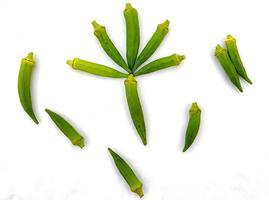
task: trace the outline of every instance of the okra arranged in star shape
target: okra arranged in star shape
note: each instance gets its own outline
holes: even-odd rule
[[[225,42],[227,49],[227,50],[219,45],[216,46],[215,51],[215,55],[220,63],[225,72],[233,84],[237,87],[240,92],[243,92],[239,77],[240,76],[246,81],[250,84],[252,84],[252,82],[248,76],[240,56],[239,53],[236,42],[236,39],[230,35],[229,34],[226,38]]]
[[[140,38],[140,30],[137,10],[128,2],[123,13],[124,15],[126,27],[126,61],[113,43],[106,31],[105,27],[94,20],[92,23],[94,30],[94,34],[97,38],[106,54],[118,65],[125,71],[124,73],[110,67],[76,58],[72,60],[68,60],[66,64],[70,65],[73,69],[79,70],[100,76],[114,78],[126,78],[124,83],[125,85],[126,97],[131,117],[134,125],[144,145],[148,144],[147,143],[146,129],[143,112],[138,93],[137,84],[135,77],[170,67],[179,65],[181,61],[185,59],[184,55],[173,54],[169,56],[157,59],[142,66],[153,54],[157,49],[169,31],[169,21],[167,20],[157,26],[155,31],[148,42],[139,54]]]

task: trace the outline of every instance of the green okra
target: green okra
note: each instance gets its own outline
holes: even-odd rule
[[[130,73],[131,71],[128,67],[125,61],[113,43],[107,33],[105,27],[99,24],[95,21],[93,21],[92,24],[94,28],[94,35],[96,36],[104,50],[107,54],[114,62],[120,66],[125,70]]]
[[[189,120],[186,132],[185,139],[185,145],[183,151],[184,152],[191,146],[195,139],[198,133],[200,125],[201,117],[201,112],[200,108],[199,108],[197,103],[192,103],[192,105],[189,111]]]
[[[167,34],[169,30],[169,22],[167,19],[166,21],[158,25],[156,30],[146,45],[142,51],[139,55],[132,70],[134,72],[140,66],[149,58],[150,58],[160,45],[164,38]]]
[[[148,144],[147,143],[146,130],[145,125],[143,112],[141,104],[139,98],[137,88],[137,82],[132,74],[130,74],[124,83],[125,83],[125,88],[127,101],[129,109],[133,123],[144,145]]]
[[[21,63],[18,78],[18,92],[21,104],[26,113],[31,117],[33,121],[37,124],[39,123],[35,115],[32,105],[31,88],[31,84],[32,72],[35,65],[35,62],[33,57],[33,53],[31,52],[26,57],[21,60]]]
[[[127,3],[124,11],[124,15],[126,24],[126,55],[128,63],[129,68],[132,69],[135,63],[137,56],[139,48],[140,42],[140,34],[139,25],[138,14],[136,9],[132,7],[130,3]]]
[[[248,76],[243,64],[243,63],[240,57],[237,46],[236,41],[236,39],[230,35],[228,35],[225,41],[226,46],[227,48],[228,54],[232,62],[233,63],[238,74],[250,84],[252,84],[252,82]]]
[[[223,68],[225,72],[233,84],[238,88],[240,92],[244,92],[243,91],[242,87],[240,83],[239,77],[233,64],[232,61],[231,61],[226,49],[223,48],[219,45],[217,45],[215,51],[215,55]]]
[[[143,186],[142,182],[138,179],[136,175],[129,165],[116,153],[110,148],[108,148],[108,150],[110,153],[113,159],[116,166],[120,173],[123,177],[129,186],[132,192],[133,192],[139,195],[139,196],[141,199],[144,195],[143,190]]]
[[[80,134],[71,124],[58,114],[48,109],[45,109],[45,110],[52,120],[65,136],[70,140],[72,144],[81,147],[79,148],[83,148],[85,146],[84,141],[84,139]]]
[[[141,69],[134,73],[135,76],[137,76],[150,73],[156,71],[167,68],[173,66],[179,65],[181,62],[181,61],[185,59],[185,56],[183,55],[172,54],[172,55],[155,60],[144,66]]]
[[[68,60],[67,63],[69,65],[74,69],[79,70],[90,73],[96,75],[105,77],[118,78],[125,78],[129,75],[118,71],[114,69],[100,64],[94,63],[77,58],[72,59],[74,60]]]

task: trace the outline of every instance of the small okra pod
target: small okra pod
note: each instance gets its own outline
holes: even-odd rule
[[[200,108],[199,108],[197,103],[192,103],[192,105],[189,111],[189,120],[186,132],[185,139],[185,145],[183,151],[184,152],[191,146],[195,139],[198,133],[200,124],[201,116],[201,112]]]
[[[33,57],[33,53],[32,52],[28,54],[27,57],[23,58],[21,62],[18,78],[18,92],[21,104],[26,113],[31,117],[33,121],[37,124],[39,123],[36,117],[32,106],[31,89],[31,83],[32,71],[35,65],[35,62]]]
[[[129,186],[132,192],[133,192],[139,195],[139,196],[141,199],[144,195],[143,190],[143,186],[142,182],[138,179],[136,175],[128,164],[116,153],[110,148],[108,148],[108,150],[110,153],[113,159],[116,166],[120,173],[123,177]]]
[[[236,41],[236,39],[230,35],[228,35],[225,41],[226,46],[227,48],[228,54],[232,62],[233,63],[238,74],[250,84],[252,84],[252,82],[248,76],[243,64],[243,63],[240,57],[237,46]]]
[[[183,59],[184,61],[185,57],[186,56],[182,55],[172,54],[172,55],[155,60],[144,66],[136,72],[135,71],[134,75],[137,76],[150,73],[156,71],[167,68],[172,66],[176,66],[180,64]]]
[[[158,25],[156,30],[146,45],[142,51],[139,55],[133,68],[132,70],[134,73],[136,69],[140,66],[149,58],[150,58],[160,45],[164,38],[167,34],[169,30],[169,22],[167,19],[166,21]]]
[[[146,145],[147,144],[146,131],[145,125],[143,112],[141,104],[139,98],[137,88],[137,82],[132,74],[130,74],[124,83],[125,83],[125,88],[127,101],[128,105],[132,120],[137,131],[144,145]]]
[[[124,15],[126,24],[126,55],[128,63],[129,68],[132,69],[135,63],[137,56],[139,48],[140,42],[140,34],[139,25],[138,14],[136,9],[132,7],[130,3],[127,3],[124,11]]]
[[[240,92],[243,92],[243,90],[240,83],[239,77],[233,64],[229,57],[229,56],[226,49],[223,48],[219,45],[217,45],[215,51],[215,55],[223,68],[225,72],[233,84],[238,88]]]
[[[105,77],[118,78],[125,78],[129,75],[118,71],[114,69],[100,64],[94,63],[77,58],[72,59],[74,60],[68,60],[67,63],[69,65],[74,69],[76,70],[80,70],[86,72],[96,75]]]
[[[111,40],[106,31],[106,28],[95,21],[93,21],[92,24],[94,28],[94,35],[96,36],[100,43],[102,47],[107,54],[114,62],[120,66],[125,70],[130,73],[131,71],[128,67],[126,63],[121,55]]]
[[[45,109],[45,110],[52,120],[65,136],[70,140],[72,144],[81,147],[79,148],[83,148],[85,146],[84,141],[84,139],[73,126],[62,117],[58,114],[48,109]]]

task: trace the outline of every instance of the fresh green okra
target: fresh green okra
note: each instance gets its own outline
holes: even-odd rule
[[[116,70],[112,68],[102,65],[79,59],[80,58],[75,58],[72,60],[68,60],[67,63],[69,65],[74,69],[79,70],[90,73],[96,75],[105,77],[118,78],[125,78],[129,75]]]
[[[226,49],[223,48],[219,45],[217,45],[215,51],[215,55],[226,73],[229,78],[234,85],[238,88],[240,92],[244,92],[243,91],[242,87],[240,83],[239,77],[233,64],[229,57],[229,56]]]
[[[139,25],[138,14],[136,9],[132,7],[130,3],[127,3],[124,11],[124,15],[126,24],[126,55],[128,63],[129,68],[132,69],[135,63],[137,56],[139,48],[140,42],[140,34]]]
[[[120,66],[125,70],[130,73],[131,71],[128,67],[125,61],[113,43],[107,33],[105,27],[99,24],[95,21],[93,21],[92,24],[94,28],[94,33],[104,50],[107,54],[114,62]]]
[[[252,82],[248,76],[245,69],[239,54],[236,42],[236,39],[230,35],[228,35],[225,41],[226,46],[228,51],[228,54],[238,74],[250,84],[252,84]]]
[[[140,66],[149,58],[150,58],[160,45],[164,38],[167,34],[169,30],[169,22],[167,19],[166,21],[158,25],[156,30],[146,45],[142,51],[139,55],[132,70],[134,72]]]
[[[137,82],[132,74],[128,76],[128,77],[125,81],[125,86],[126,96],[130,113],[135,127],[144,145],[148,144],[147,143],[146,130],[145,125],[143,112],[139,98],[137,88]]]
[[[116,153],[110,148],[108,148],[108,150],[110,153],[113,159],[116,166],[120,173],[123,177],[129,186],[132,192],[133,192],[139,195],[139,196],[141,199],[144,195],[143,190],[143,186],[142,182],[138,179],[136,175],[128,164]]]
[[[70,140],[72,144],[81,147],[79,148],[83,148],[85,146],[84,141],[84,139],[76,129],[68,122],[62,117],[58,114],[48,109],[45,109],[45,110],[52,120],[65,136]]]
[[[31,82],[32,72],[35,65],[35,62],[33,57],[33,53],[31,52],[26,57],[22,59],[18,77],[18,92],[21,104],[26,113],[31,117],[33,121],[37,124],[39,123],[37,119],[33,110],[32,104],[31,91]]]
[[[159,70],[167,68],[173,66],[179,65],[181,62],[181,61],[185,59],[185,56],[183,55],[172,54],[172,55],[155,60],[144,66],[141,69],[134,73],[135,76],[137,76],[153,72]]]
[[[189,120],[186,132],[185,139],[185,145],[183,151],[183,152],[187,151],[187,149],[191,146],[195,139],[198,133],[200,125],[201,116],[201,112],[200,108],[199,108],[197,103],[192,103],[192,105],[189,111]]]

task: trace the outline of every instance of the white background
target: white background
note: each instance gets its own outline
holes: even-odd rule
[[[148,146],[143,146],[131,122],[126,101],[123,80],[98,77],[73,70],[65,64],[66,60],[76,57],[112,66],[120,70],[104,53],[93,34],[91,23],[94,19],[106,26],[110,36],[123,55],[125,52],[125,27],[123,12],[126,2],[119,0],[75,0],[45,0],[0,0],[0,7],[0,92],[0,200],[86,200],[90,199],[111,200],[139,199],[130,190],[117,171],[106,147],[112,147],[129,162],[144,183],[145,200],[224,200],[228,199],[245,200],[263,200],[269,198],[269,151],[268,112],[269,56],[268,1],[255,0],[202,0],[131,1],[132,5],[138,9],[141,28],[141,49],[155,30],[157,24],[169,19],[171,23],[169,33],[159,49],[150,60],[175,53],[186,55],[186,60],[178,67],[138,77],[140,97],[144,109],[148,138]],[[237,38],[238,46],[246,68],[254,84],[250,86],[242,81],[244,93],[238,92],[228,79],[214,57],[214,47],[219,43],[223,44],[226,34],[231,34]],[[17,93],[17,77],[21,58],[31,51],[35,53],[37,61],[33,79],[32,89],[34,106],[41,125],[35,125],[22,109]],[[85,149],[76,148],[60,133],[44,111],[45,108],[49,108],[67,117],[83,134],[88,142]],[[200,132],[194,144],[186,153],[182,153],[189,106],[194,101],[198,102],[202,110],[202,122]]]

